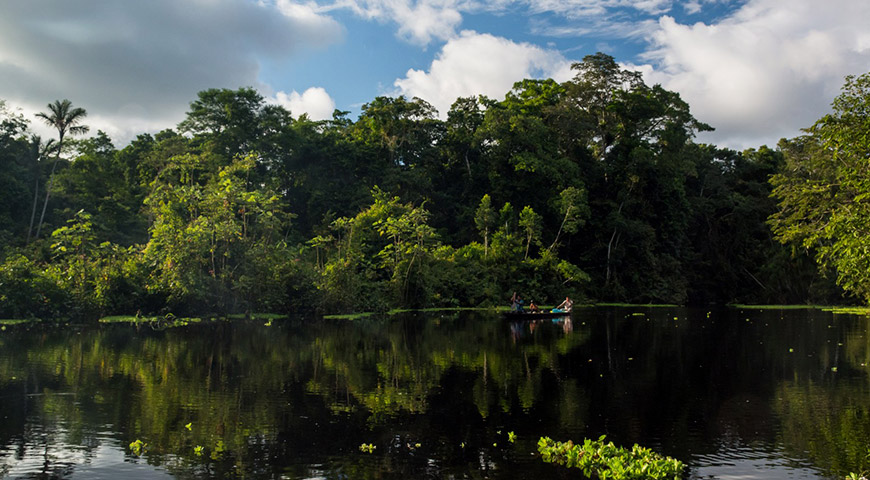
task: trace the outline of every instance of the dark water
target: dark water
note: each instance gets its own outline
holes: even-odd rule
[[[690,478],[751,479],[825,479],[866,468],[870,429],[870,341],[867,318],[810,310],[690,310],[678,308],[590,308],[576,312],[570,322],[512,323],[485,313],[419,314],[352,321],[311,320],[207,322],[172,328],[119,325],[83,327],[8,327],[0,333],[0,475],[9,478],[227,478],[346,479],[460,478],[476,479],[579,478],[579,472],[542,463],[533,453],[539,436],[575,441],[604,434],[620,446],[638,443],[686,462]],[[132,454],[129,444],[137,439],[147,444],[141,457]],[[373,453],[359,451],[362,443],[374,445]]]

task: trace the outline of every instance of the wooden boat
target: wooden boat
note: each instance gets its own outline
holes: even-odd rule
[[[564,311],[555,312],[548,310],[543,310],[535,312],[528,311],[518,312],[509,311],[507,312],[503,312],[503,316],[505,319],[516,320],[531,320],[549,318],[553,318],[570,316],[572,312],[562,312]]]

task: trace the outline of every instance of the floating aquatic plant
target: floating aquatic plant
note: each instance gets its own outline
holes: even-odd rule
[[[538,443],[538,450],[545,462],[558,464],[571,468],[580,468],[587,477],[595,476],[602,479],[624,480],[637,479],[680,479],[685,466],[681,462],[670,457],[663,456],[647,448],[635,445],[630,450],[616,446],[611,442],[605,442],[606,436],[602,435],[598,440],[585,439],[582,445],[571,442],[558,442],[543,436]]]
[[[146,451],[148,444],[139,439],[137,439],[129,444],[129,447],[133,454],[137,456],[141,456]]]

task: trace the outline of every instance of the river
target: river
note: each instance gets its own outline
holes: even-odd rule
[[[589,307],[577,309],[570,319],[511,322],[494,313],[477,311],[414,313],[349,320],[296,318],[280,320],[224,320],[152,324],[34,325],[6,326],[0,334],[0,473],[5,478],[214,478],[365,479],[445,478],[472,479],[578,478],[579,472],[541,462],[535,451],[539,437],[578,441],[603,435],[622,447],[637,443],[685,462],[689,479],[823,479],[869,467],[870,409],[870,318],[815,309],[689,309],[678,307]]]

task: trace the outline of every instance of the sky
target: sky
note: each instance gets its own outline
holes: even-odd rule
[[[211,88],[255,87],[269,102],[286,106],[296,118],[304,112],[314,119],[331,118],[334,109],[349,111],[354,119],[364,104],[382,95],[418,97],[430,102],[444,117],[457,97],[483,94],[501,100],[515,82],[527,78],[571,79],[571,64],[599,51],[614,57],[623,67],[642,72],[646,82],[680,93],[698,120],[713,125],[715,132],[699,134],[697,141],[740,150],[775,145],[780,138],[794,138],[828,111],[846,76],[870,72],[870,0],[165,0],[0,0],[0,99],[30,118],[33,131],[54,136],[32,116],[55,100],[66,98],[88,111],[86,125],[106,132],[120,148],[137,135],[176,127],[199,91]]]

